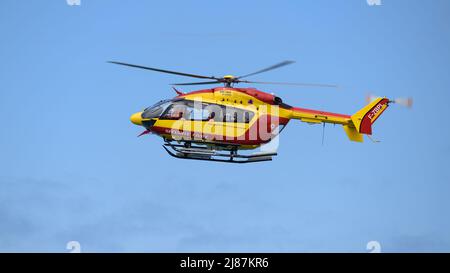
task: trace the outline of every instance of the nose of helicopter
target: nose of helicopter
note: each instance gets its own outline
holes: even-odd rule
[[[130,120],[133,124],[137,125],[141,125],[142,127],[142,112],[138,112],[133,114],[132,114],[130,118]]]

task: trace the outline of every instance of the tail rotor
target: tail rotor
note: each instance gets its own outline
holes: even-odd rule
[[[411,97],[408,97],[404,98],[396,98],[389,101],[389,103],[394,103],[408,108],[412,108],[413,102],[413,98]],[[373,101],[379,97],[372,94],[370,94],[370,93],[366,95],[366,102],[369,103]]]

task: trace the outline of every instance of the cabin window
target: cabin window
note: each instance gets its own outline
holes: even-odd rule
[[[226,107],[225,110],[225,114],[223,120],[224,122],[243,123],[249,123],[255,114],[251,111],[247,111],[242,109],[230,107]]]
[[[251,119],[250,118],[250,112],[246,111],[244,113],[244,121],[245,123],[249,123]]]
[[[185,101],[177,101],[172,103],[164,112],[161,116],[161,119],[177,120],[184,119],[182,120],[203,121],[228,122],[239,123],[249,123],[254,116],[254,112],[241,109],[233,107],[226,107],[221,105],[208,103],[201,103],[201,107],[199,108],[200,103],[195,103],[192,101],[183,100]]]
[[[207,104],[203,109],[205,121],[209,121],[222,122],[223,120],[223,108],[220,106],[216,104]]]

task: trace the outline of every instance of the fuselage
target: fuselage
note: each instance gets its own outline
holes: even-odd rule
[[[147,131],[160,136],[169,141],[176,140],[184,142],[194,141],[209,144],[223,144],[238,145],[242,149],[252,149],[270,141],[274,137],[279,134],[292,118],[313,123],[330,122],[346,125],[350,120],[350,116],[326,112],[293,107],[284,103],[279,97],[253,88],[244,88],[216,87],[218,88],[207,89],[186,93],[180,93],[173,99],[162,101],[142,111],[132,115],[131,120],[134,124],[145,127]]]

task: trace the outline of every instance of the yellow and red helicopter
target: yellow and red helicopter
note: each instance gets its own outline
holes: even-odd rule
[[[312,124],[323,124],[328,123],[342,125],[345,132],[351,141],[363,142],[363,135],[371,136],[372,132],[372,125],[387,108],[390,103],[397,103],[411,105],[412,100],[391,100],[381,97],[371,98],[368,104],[353,115],[339,114],[290,106],[282,101],[280,97],[252,88],[237,88],[233,86],[239,83],[262,84],[282,84],[303,86],[336,87],[335,85],[273,82],[259,82],[243,80],[245,78],[293,63],[293,61],[285,61],[252,73],[237,77],[230,75],[221,77],[207,76],[185,73],[114,61],[109,63],[159,72],[202,79],[208,81],[172,84],[176,86],[207,85],[222,83],[224,86],[184,93],[173,87],[178,96],[171,99],[163,100],[131,116],[131,122],[146,129],[139,136],[151,133],[163,137],[164,143],[163,148],[172,156],[177,158],[238,163],[246,163],[272,160],[272,157],[277,155],[276,151],[262,152],[255,152],[251,154],[240,153],[244,150],[253,150],[260,147],[274,139],[292,119],[298,120]]]

